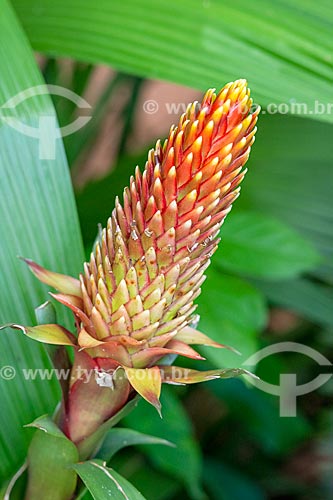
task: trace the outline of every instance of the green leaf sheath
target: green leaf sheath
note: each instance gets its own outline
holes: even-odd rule
[[[28,456],[29,474],[27,491],[25,500],[70,500],[74,492],[77,480],[76,472],[69,466],[78,461],[78,452],[74,444],[69,440],[63,434],[49,417],[41,417],[30,425],[38,429],[35,433],[30,446]]]
[[[54,305],[49,301],[46,301],[35,309],[35,311],[36,321],[38,325],[47,324],[53,324],[57,322],[56,319],[56,314]]]

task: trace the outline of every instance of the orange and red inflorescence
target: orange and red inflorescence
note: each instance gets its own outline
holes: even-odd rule
[[[189,344],[221,346],[193,328],[195,306],[194,301],[200,293],[200,287],[205,278],[204,273],[217,246],[220,227],[239,194],[239,186],[245,174],[244,165],[248,159],[255,132],[259,109],[252,112],[252,100],[245,80],[239,80],[226,85],[217,95],[211,89],[206,93],[201,103],[190,104],[163,144],[158,141],[155,148],[151,150],[143,173],[137,167],[128,187],[124,190],[123,203],[118,199],[106,227],[101,234],[79,280],[52,273],[29,261],[30,268],[41,280],[58,289],[61,294],[53,295],[56,299],[71,308],[75,316],[78,333],[77,344],[77,359],[100,370],[125,370],[127,386],[117,404],[118,409],[127,399],[131,387],[157,407],[163,372],[157,364],[164,355],[171,353],[196,358],[201,358]],[[71,390],[77,399],[79,379],[73,376]],[[153,375],[154,381],[149,383],[148,374]],[[72,404],[69,397],[69,413]]]

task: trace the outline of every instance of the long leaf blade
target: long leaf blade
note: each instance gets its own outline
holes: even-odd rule
[[[83,254],[79,225],[68,171],[61,140],[56,141],[56,160],[42,160],[38,158],[38,140],[22,134],[12,128],[0,118],[0,201],[1,227],[0,254],[1,267],[0,276],[1,283],[0,298],[0,324],[11,322],[31,324],[35,321],[33,315],[34,308],[46,299],[47,288],[38,282],[18,256],[30,257],[52,269],[70,274],[78,273]],[[11,377],[0,377],[0,387],[3,409],[0,416],[0,479],[10,475],[23,461],[31,433],[22,427],[40,414],[52,411],[58,396],[58,387],[55,381],[25,379],[22,369],[50,367],[44,348],[33,341],[6,330],[0,334],[1,366],[11,366]],[[28,42],[19,25],[12,10],[5,0],[1,0],[0,33],[0,106],[23,90],[43,83]],[[6,112],[35,127],[40,115],[55,116],[49,95],[32,97],[17,107]],[[66,317],[61,313],[59,320],[64,321]],[[67,326],[71,325],[67,316]]]
[[[237,212],[224,224],[222,234],[222,244],[216,253],[214,262],[223,269],[240,274],[253,277],[279,279],[293,277],[317,267],[320,261],[320,256],[309,242],[287,225],[272,217],[255,211]]]
[[[175,446],[170,441],[136,431],[132,429],[122,428],[116,428],[109,431],[98,453],[99,458],[109,461],[117,452],[125,447],[146,444],[154,444],[168,446]]]
[[[72,466],[81,478],[93,496],[94,500],[106,500],[111,498],[115,500],[144,500],[144,498],[138,490],[123,477],[112,469],[107,467],[101,460],[92,460],[94,461],[80,463]]]
[[[320,95],[320,101],[327,104],[332,101],[331,37],[330,18],[332,21],[332,10],[320,0],[314,3],[295,0],[291,3],[278,0],[274,3],[274,9],[268,8],[266,0],[251,2],[246,0],[198,2],[190,0],[176,1],[156,0],[152,9],[151,0],[112,2],[100,0],[97,8],[88,0],[58,0],[14,0],[14,5],[35,49],[54,55],[69,56],[90,62],[107,63],[120,70],[142,76],[165,79],[202,89],[244,76],[248,79],[257,99],[263,105],[285,103],[294,114],[306,114],[311,118],[333,122],[333,114],[315,112],[314,105]],[[292,106],[295,101],[303,106]]]

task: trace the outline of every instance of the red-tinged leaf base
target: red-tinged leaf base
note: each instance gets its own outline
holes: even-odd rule
[[[104,422],[115,414],[125,405],[128,400],[130,391],[130,385],[125,375],[124,370],[109,362],[107,370],[102,369],[100,365],[83,351],[76,352],[74,365],[72,371],[72,378],[67,402],[66,402],[61,424],[66,434],[74,443],[78,444],[97,430]]]
[[[67,500],[73,497],[77,481],[77,476],[71,468],[72,464],[77,462],[79,458],[77,449],[73,443],[64,435],[50,419],[43,416],[29,426],[37,427],[29,448],[28,459],[28,485],[25,500],[45,500],[49,499],[56,500]]]

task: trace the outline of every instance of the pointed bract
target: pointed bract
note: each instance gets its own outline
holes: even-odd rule
[[[210,346],[218,348],[225,348],[239,354],[235,349],[229,346],[223,344],[217,343],[201,332],[189,326],[185,326],[175,337],[175,339],[187,344],[200,345]]]
[[[127,377],[129,381],[132,386],[143,398],[154,406],[161,416],[161,405],[159,400],[161,389],[161,385],[162,381],[159,367],[156,366],[151,368],[141,369],[124,367]]]
[[[22,260],[28,265],[30,269],[37,278],[42,282],[54,288],[62,293],[73,295],[81,296],[80,284],[79,280],[72,277],[51,271],[44,268],[30,259],[23,258]]]
[[[76,342],[75,337],[68,330],[61,326],[56,324],[44,324],[36,326],[24,326],[16,324],[11,324],[6,326],[23,331],[26,336],[32,339],[43,343],[55,345],[63,345],[74,346]]]
[[[174,366],[161,366],[160,368],[163,382],[171,384],[189,384],[198,383],[221,378],[232,378],[237,377],[241,375],[247,375],[251,377],[258,378],[253,374],[247,370],[243,369],[236,368],[230,369],[223,369],[204,371],[200,371]]]

